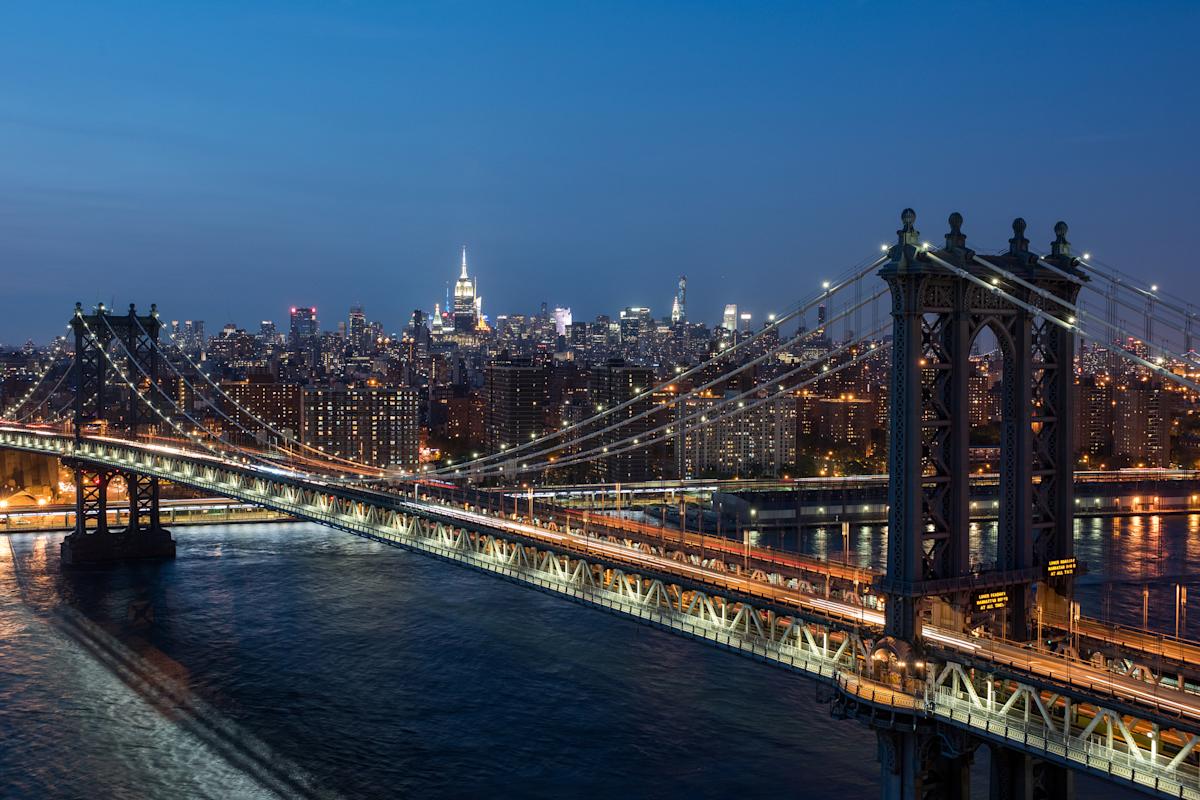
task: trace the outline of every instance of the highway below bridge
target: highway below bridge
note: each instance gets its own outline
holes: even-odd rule
[[[1058,650],[945,627],[927,619],[920,628],[925,648],[915,663],[905,663],[913,655],[883,637],[884,611],[872,588],[878,576],[808,559],[753,552],[713,537],[670,539],[650,529],[623,528],[579,511],[537,503],[530,509],[487,508],[489,495],[428,484],[373,488],[288,470],[240,463],[168,446],[13,427],[0,428],[0,447],[75,459],[100,467],[130,471],[306,519],[387,544],[422,553],[668,631],[809,677],[827,686],[835,714],[868,722],[879,731],[884,758],[919,758],[919,753],[887,753],[888,731],[930,730],[942,741],[956,741],[962,758],[980,742],[1049,764],[1090,772],[1161,796],[1200,798],[1200,683],[1185,668],[1199,662],[1196,646],[1085,620],[1044,619],[1045,626],[1069,637]],[[1095,646],[1087,659],[1078,657],[1088,641]]]

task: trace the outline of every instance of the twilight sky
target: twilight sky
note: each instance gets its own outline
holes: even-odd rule
[[[213,332],[226,322],[286,321],[288,305],[316,304],[328,329],[356,302],[395,331],[415,307],[430,308],[457,273],[458,248],[467,243],[487,314],[532,311],[544,300],[587,318],[634,304],[667,314],[677,274],[688,274],[690,316],[712,323],[726,302],[737,302],[762,318],[891,240],[901,207],[912,205],[925,238],[940,239],[948,212],[960,209],[973,247],[997,248],[1006,240],[1013,215],[1025,216],[1033,243],[1045,247],[1056,219],[1067,219],[1077,247],[1200,302],[1191,256],[1200,212],[1200,67],[1197,62],[1200,2],[1169,2],[949,3],[444,2],[264,0],[195,3],[12,1],[0,13],[0,342],[44,341],[63,328],[75,300],[158,303],[166,319],[202,318]]]

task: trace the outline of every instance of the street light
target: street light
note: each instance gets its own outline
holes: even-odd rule
[[[744,555],[744,569],[748,571],[748,561],[750,545],[750,533],[755,523],[757,512],[756,508],[751,508],[750,512],[751,528],[744,529],[743,533]]]

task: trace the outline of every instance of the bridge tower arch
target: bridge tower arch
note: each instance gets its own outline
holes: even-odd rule
[[[138,392],[153,393],[158,377],[158,336],[161,325],[154,305],[149,315],[139,315],[134,304],[130,304],[127,315],[114,315],[101,303],[88,315],[78,302],[70,323],[75,338],[73,431],[77,441],[93,429],[108,431],[116,429],[132,437],[147,431],[153,423]],[[139,558],[174,557],[175,544],[167,530],[162,527],[160,513],[160,490],[158,478],[133,471],[103,468],[81,459],[66,459],[73,472],[76,489],[74,530],[61,544],[62,563],[67,566]],[[119,474],[125,482],[128,500],[128,522],[122,530],[111,530],[108,523],[109,484]],[[137,388],[130,388],[116,373],[116,365],[124,360],[124,374]]]
[[[1035,590],[1039,606],[1070,614],[1071,577],[1049,577],[1048,565],[1073,556],[1073,397],[1075,337],[1071,313],[1084,277],[1071,254],[1066,223],[1057,223],[1050,255],[1041,258],[1030,250],[1024,219],[1015,219],[1007,252],[981,257],[967,246],[961,213],[952,214],[942,248],[921,241],[912,208],[903,210],[898,238],[879,274],[888,283],[892,301],[893,333],[890,383],[889,500],[887,567],[879,586],[886,598],[884,645],[908,648],[907,671],[924,662],[923,624],[927,618],[941,628],[964,632],[979,592],[1004,598],[999,634],[1022,641],[1029,639],[1031,599]],[[998,532],[994,564],[970,564],[970,427],[969,390],[972,345],[983,330],[991,330],[1002,351]],[[918,725],[906,731],[878,728],[885,798],[964,796],[970,751],[936,746],[938,728]],[[1000,747],[992,759],[992,797],[1034,796],[1027,775],[1043,775],[1067,797],[1074,795],[1066,770]],[[900,675],[900,681],[921,681],[923,674]]]
[[[1056,224],[1048,269],[1029,248],[1024,219],[1015,219],[1008,250],[980,261],[966,243],[961,213],[952,214],[942,248],[921,242],[912,209],[904,209],[897,241],[880,273],[891,291],[893,324],[889,459],[889,527],[887,571],[880,585],[887,599],[886,634],[919,645],[922,617],[929,612],[940,626],[963,627],[975,592],[1008,592],[1004,634],[1022,641],[1028,637],[1031,587],[1037,585],[1042,598],[1070,597],[1069,578],[1046,580],[1046,567],[1052,561],[1073,556],[1073,396],[1075,333],[1052,320],[1075,323],[1063,302],[1074,305],[1083,278],[1071,256],[1065,222]],[[970,418],[968,393],[971,345],[983,329],[993,329],[1004,352],[998,543],[994,565],[970,565]]]

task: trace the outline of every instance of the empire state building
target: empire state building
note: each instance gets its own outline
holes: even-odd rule
[[[466,247],[464,245],[462,252],[461,273],[454,287],[452,313],[455,333],[473,333],[477,328],[480,317],[481,298],[477,296],[475,281],[468,274]]]

